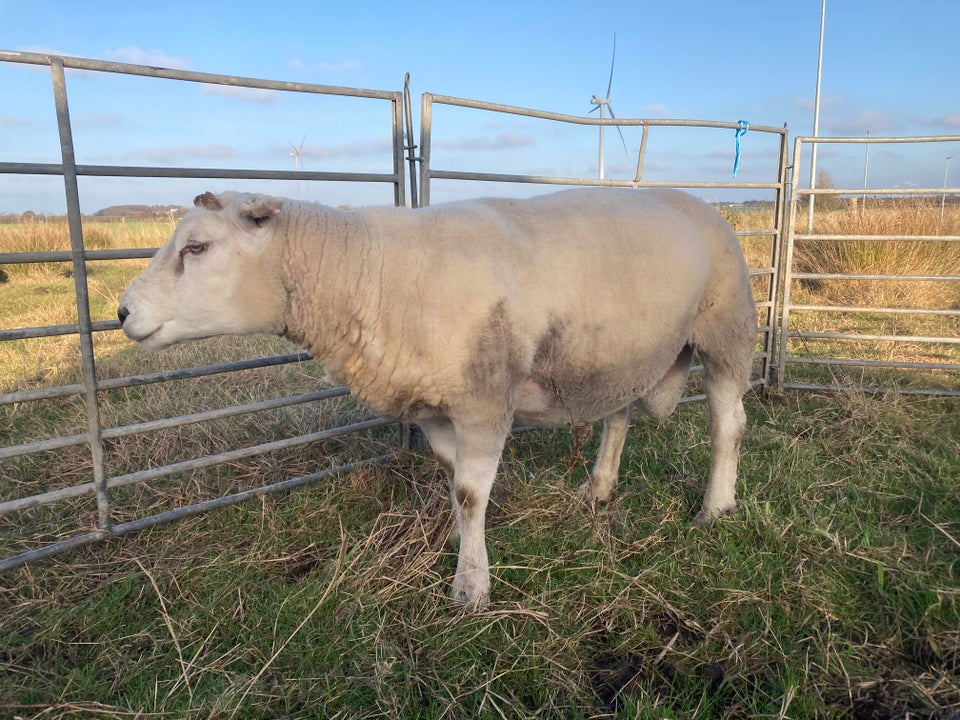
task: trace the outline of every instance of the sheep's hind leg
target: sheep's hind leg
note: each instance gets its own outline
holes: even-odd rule
[[[741,440],[746,424],[746,416],[743,406],[742,397],[748,384],[748,376],[712,361],[708,356],[704,356],[705,376],[705,385],[710,415],[711,467],[702,507],[694,519],[694,524],[701,527],[709,526],[719,516],[736,508],[736,484]]]
[[[426,438],[431,449],[441,465],[448,483],[453,516],[453,526],[450,533],[452,542],[458,538],[458,505],[455,499],[454,486],[454,478],[457,448],[456,443],[456,436],[452,422],[444,417],[418,421],[418,425]]]
[[[618,475],[621,456],[629,423],[630,410],[628,406],[612,414],[604,419],[600,447],[588,480],[580,486],[579,491],[582,497],[588,501],[606,502],[614,490]]]
[[[580,488],[581,495],[588,500],[604,502],[608,500],[616,485],[621,457],[629,424],[630,410],[629,406],[604,419],[604,428],[599,451],[589,479]],[[693,349],[692,345],[685,345],[671,366],[645,396],[637,400],[635,407],[649,416],[659,419],[667,416],[674,410],[686,385]]]

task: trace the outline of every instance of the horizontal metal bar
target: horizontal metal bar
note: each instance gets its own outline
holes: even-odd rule
[[[470,172],[438,170],[430,168],[428,172],[430,179],[466,180],[477,181],[522,183],[533,184],[632,188],[644,187],[687,188],[767,189],[778,189],[779,185],[775,183],[719,182],[707,182],[642,181],[567,177]]]
[[[264,495],[291,490],[332,476],[354,471],[368,465],[392,460],[405,454],[401,449],[385,454],[299,477],[197,503],[113,526],[110,531],[100,530],[84,534],[0,560],[0,573],[14,569],[29,562],[41,560],[66,551],[95,543],[111,537],[120,536],[177,519],[196,515],[222,508]]]
[[[839,384],[832,385],[796,382],[783,382],[780,387],[789,390],[817,390],[847,392],[880,393],[894,392],[905,395],[917,395],[937,397],[960,397],[960,391],[929,389],[915,389],[899,387],[874,386]]]
[[[208,376],[242,370],[276,366],[313,360],[313,356],[306,352],[230,362],[133,376],[121,378],[103,379],[98,382],[98,389],[102,391],[134,387],[172,380],[188,379]]]
[[[68,251],[44,251],[42,252],[20,252],[0,253],[0,264],[27,264],[53,262],[72,262],[72,254]],[[135,248],[133,249],[121,249],[103,250],[93,249],[85,250],[83,254],[85,260],[91,261],[137,259],[145,259],[153,257],[156,253],[157,248]]]
[[[52,451],[83,444],[88,441],[88,434],[77,434],[24,443],[0,448],[0,460],[15,457],[42,452]]]
[[[770,275],[774,274],[775,269],[771,267],[767,267],[763,268],[750,268],[749,273],[751,277]]]
[[[344,426],[242,448],[156,468],[152,468],[110,478],[107,483],[109,488],[123,487],[129,485],[156,479],[181,472],[196,470],[273,451],[291,448],[317,441],[330,439],[344,435],[384,426],[392,422],[381,418],[377,418]]]
[[[777,235],[780,231],[776,229],[755,229],[753,230],[737,230],[735,232],[738,237],[756,236],[773,235]]]
[[[741,127],[737,122],[690,120],[640,119],[603,118],[587,116],[577,116],[538,110],[534,109],[429,93],[424,93],[423,97],[430,103],[476,109],[564,122],[574,124],[593,126],[603,125],[608,126],[691,127],[737,130]],[[751,124],[749,130],[753,132],[778,134],[782,136],[786,134],[786,128]]]
[[[97,72],[105,72],[220,85],[261,89],[387,100],[400,103],[403,94],[398,91],[386,91],[261,79],[140,65],[55,55],[62,60],[64,68]],[[9,62],[40,65],[50,65],[50,54],[0,50],[0,62]]]
[[[350,390],[344,386],[321,391],[289,396],[213,410],[199,412],[131,425],[102,429],[102,438],[111,439],[237,416],[349,395]],[[60,449],[85,443],[88,439],[86,434],[77,434],[0,448],[0,459]]]
[[[785,359],[786,363],[800,365],[843,366],[900,369],[954,370],[960,370],[960,364],[953,363],[923,362],[909,362],[865,360],[830,358],[815,358],[787,355]]]
[[[321,440],[325,440],[390,424],[391,421],[378,418],[348,425],[247,447],[137,472],[112,477],[107,480],[107,488],[116,488],[156,479],[180,472],[196,470],[277,450],[290,448]],[[0,503],[0,514],[23,510],[94,492],[94,483],[90,482]]]
[[[402,173],[366,173],[241,169],[132,166],[82,165],[77,165],[77,174],[84,176],[111,177],[146,177],[169,178],[224,179],[291,180],[292,179],[325,181],[368,182],[394,183]]]
[[[0,559],[0,573],[15,569],[29,562],[45,559],[57,554],[96,543],[111,537],[111,533],[106,530],[97,530],[55,542],[41,548],[25,552],[9,557]]]
[[[843,234],[809,234],[795,233],[793,237],[795,241],[831,241],[844,242],[853,241],[876,242],[955,242],[960,241],[960,236],[950,235],[865,235]]]
[[[59,386],[29,390],[18,391],[2,394],[0,394],[0,405],[7,405],[16,403],[46,400],[71,396],[81,394],[85,391],[82,384],[70,384],[72,385]]]
[[[960,316],[960,309],[935,309],[913,308],[890,308],[820,305],[804,305],[791,303],[789,307],[790,311],[805,311],[851,313],[884,314],[923,315],[936,316]]]
[[[59,176],[63,175],[63,168],[62,164],[46,163],[0,162],[0,174],[48,175]]]
[[[897,144],[943,142],[960,142],[960,135],[952,135],[950,136],[915,136],[895,137],[873,136],[869,137],[837,136],[819,136],[815,137],[809,136],[798,136],[794,139],[796,143],[837,144]]]
[[[401,173],[374,173],[244,169],[168,167],[154,166],[122,166],[77,164],[76,175],[96,177],[144,177],[167,178],[220,179],[281,180],[305,180],[349,182],[396,183]],[[62,166],[58,164],[34,163],[5,163],[0,163],[0,174],[51,175],[62,175]]]
[[[816,332],[796,331],[788,331],[784,333],[787,338],[822,339],[832,339],[866,341],[889,341],[938,344],[960,344],[960,337],[912,336],[873,334]]]
[[[354,471],[363,467],[397,458],[405,454],[405,450],[394,450],[392,452],[310,474],[239,492],[168,511],[144,518],[115,525],[112,529],[111,535],[120,535],[144,529],[178,519],[200,514],[232,505],[254,498],[277,492],[292,490],[330,476]]]
[[[4,330],[0,330],[0,341],[20,340],[76,334],[80,332],[79,324],[70,324],[29,328],[23,328]],[[91,322],[92,331],[102,331],[120,329],[119,321],[97,321]]]
[[[349,389],[344,386],[326,390],[272,399],[172,417],[125,426],[104,429],[101,436],[105,439],[112,439],[204,422],[309,403],[350,395]]]
[[[934,282],[939,281],[956,282],[960,281],[960,275],[903,275],[839,273],[821,273],[793,272],[790,277],[801,280],[812,279],[849,280],[914,281],[923,281]]]
[[[301,353],[238,361],[127,377],[102,379],[98,381],[98,391],[113,390],[173,380],[203,377],[240,370],[268,367],[311,360],[313,355],[302,351]],[[0,405],[48,399],[83,393],[83,385],[64,386],[12,392],[0,395]]]
[[[960,188],[888,188],[884,189],[880,188],[797,188],[793,189],[797,196],[822,195],[835,196],[839,195],[872,196],[898,196],[960,194]]]

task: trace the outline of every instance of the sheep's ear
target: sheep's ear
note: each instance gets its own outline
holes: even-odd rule
[[[194,206],[201,207],[209,210],[218,211],[223,210],[223,205],[219,197],[208,191],[200,195],[199,195],[194,198]]]
[[[253,195],[243,200],[238,207],[238,214],[241,220],[261,227],[279,213],[283,205],[283,201],[278,198],[262,195]]]

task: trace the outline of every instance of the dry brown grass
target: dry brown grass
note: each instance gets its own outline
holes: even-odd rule
[[[903,275],[928,276],[960,275],[960,241],[904,240],[828,240],[798,240],[794,253],[795,271],[825,274]],[[920,199],[869,201],[865,208],[855,204],[816,213],[813,230],[816,235],[883,236],[908,236],[927,237],[960,235],[960,207],[951,206],[941,222],[939,204]],[[960,284],[940,281],[862,280],[819,280],[809,288],[826,304],[886,307],[960,309]]]
[[[83,224],[84,246],[88,249],[110,249],[114,248],[159,247],[172,233],[175,223],[167,221],[100,222],[86,218]],[[11,252],[24,253],[70,251],[69,227],[66,221],[36,219],[18,223],[0,224],[0,252]],[[61,275],[70,272],[70,263],[30,263],[5,265],[0,268],[8,279],[18,276],[38,276]]]

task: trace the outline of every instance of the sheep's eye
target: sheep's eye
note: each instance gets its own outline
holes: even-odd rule
[[[181,256],[190,255],[196,255],[201,254],[206,251],[208,245],[205,243],[193,242],[189,242],[180,251]]]

